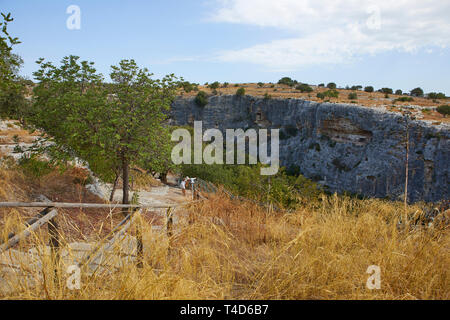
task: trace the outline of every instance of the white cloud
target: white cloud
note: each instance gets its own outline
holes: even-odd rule
[[[216,59],[221,61],[257,63],[278,70],[292,70],[307,65],[330,63],[335,64],[346,63],[365,54],[376,54],[393,50],[409,52],[436,47],[444,48],[450,46],[450,0],[380,0],[376,1],[338,0],[220,0],[210,19],[215,22],[239,24],[278,28],[293,35],[289,38],[276,40],[237,50],[230,50],[219,53]]]

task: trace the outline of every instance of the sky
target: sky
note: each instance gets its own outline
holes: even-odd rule
[[[23,42],[14,49],[25,60],[21,74],[33,80],[33,72],[37,70],[36,60],[42,57],[57,64],[64,56],[72,54],[95,63],[96,69],[108,78],[111,65],[116,65],[122,59],[133,58],[141,67],[146,67],[158,77],[173,73],[189,81],[201,84],[214,81],[236,83],[259,82],[276,82],[285,75],[304,83],[314,84],[334,82],[340,87],[356,85],[393,88],[407,91],[420,86],[426,92],[443,92],[450,96],[450,0],[269,0],[126,0],[0,0],[0,12],[10,12],[15,19],[9,26],[9,32]]]

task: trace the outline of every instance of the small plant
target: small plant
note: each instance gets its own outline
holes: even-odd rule
[[[237,89],[236,94],[238,96],[244,96],[245,94],[245,89],[241,87],[242,88]]]
[[[205,107],[208,103],[208,97],[205,91],[199,91],[195,99],[195,103],[200,107]]]
[[[403,96],[405,97],[401,97],[394,100],[394,104],[396,102],[410,102],[415,100],[411,97],[409,97]]]
[[[349,100],[356,100],[357,98],[357,94],[354,92],[353,92],[349,94],[348,97]]]
[[[324,98],[325,100],[325,96],[324,93],[318,92],[320,93],[317,93],[316,97],[323,100]]]
[[[437,107],[436,111],[441,114],[445,117],[450,114],[450,105],[442,105],[438,107]]]
[[[220,87],[220,83],[217,81],[215,82],[214,82],[208,85],[209,88],[213,90],[218,89]]]
[[[312,87],[311,87],[307,84],[303,84],[303,83],[299,85],[295,88],[298,90],[302,92],[302,93],[307,92],[311,92],[313,91]]]
[[[334,98],[338,98],[339,94],[340,93],[336,90],[328,90],[323,93],[325,97]]]
[[[268,100],[272,99],[272,97],[267,91],[264,96],[265,101],[266,100]]]
[[[40,178],[50,173],[54,168],[46,161],[44,161],[32,156],[33,157],[25,157],[19,160],[19,164],[25,174],[36,178]]]

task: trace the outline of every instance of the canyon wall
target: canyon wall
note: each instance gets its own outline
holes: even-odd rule
[[[406,119],[402,115],[381,109],[367,108],[354,105],[310,102],[300,99],[267,99],[249,96],[222,95],[210,97],[208,105],[201,107],[197,106],[193,98],[178,98],[172,105],[170,122],[175,125],[193,125],[194,121],[203,121],[203,129],[218,128],[225,134],[225,129],[272,128],[280,128],[280,161],[282,166],[299,170],[305,176],[325,186],[328,190],[341,192],[345,191],[366,196],[396,199],[400,199],[404,191],[405,180],[406,130]],[[425,121],[414,120],[409,122],[409,170],[408,199],[413,202],[421,200],[434,201],[450,198],[450,126],[445,123],[438,125]]]

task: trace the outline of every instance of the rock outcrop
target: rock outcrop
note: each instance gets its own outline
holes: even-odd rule
[[[179,98],[173,103],[171,111],[171,120],[174,125],[192,125],[194,121],[203,120],[203,129],[218,128],[225,134],[225,129],[272,128],[280,128],[280,165],[290,168],[298,168],[303,175],[320,183],[331,191],[344,191],[374,197],[387,197],[391,199],[398,199],[404,191],[405,178],[406,132],[406,118],[400,114],[379,109],[343,104],[319,103],[297,99],[267,99],[249,96],[210,96],[208,105],[201,107],[197,106],[193,98]],[[436,201],[450,198],[450,126],[444,123],[437,125],[426,121],[414,120],[409,122],[409,173],[408,196],[410,201]]]

